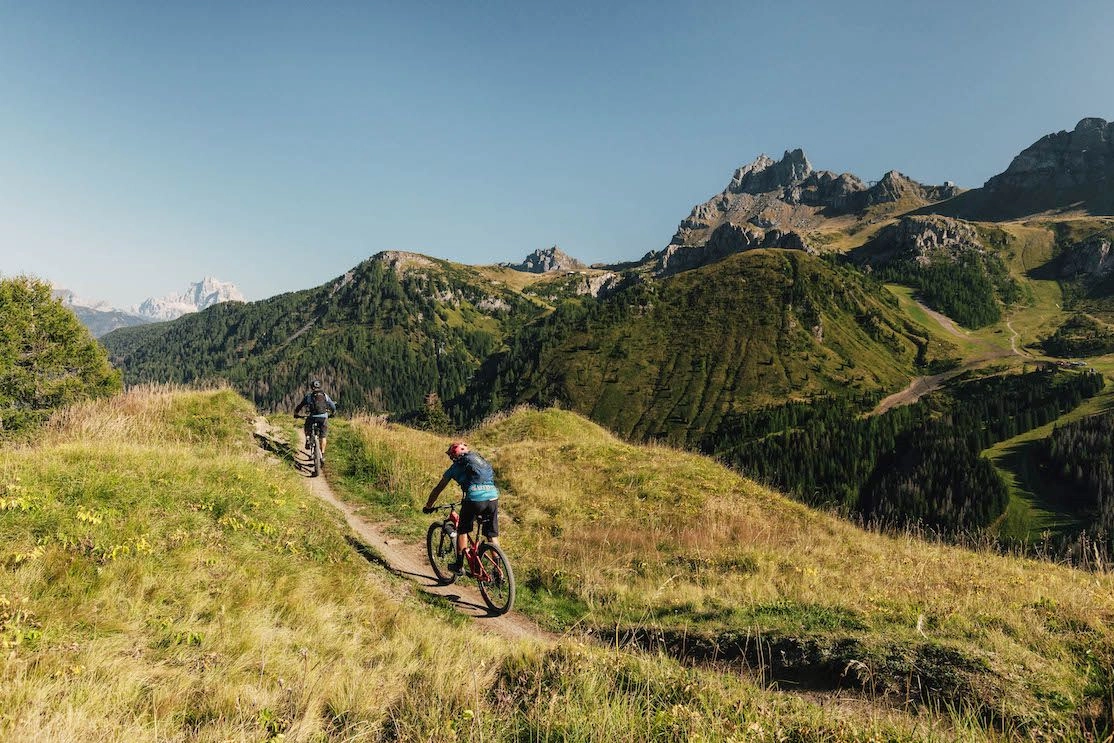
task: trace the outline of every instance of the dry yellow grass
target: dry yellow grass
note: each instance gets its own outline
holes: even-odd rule
[[[1109,703],[1094,686],[1106,682],[1114,636],[1114,576],[927,541],[914,535],[890,536],[863,530],[839,519],[807,509],[703,457],[664,447],[627,445],[590,422],[564,411],[522,411],[488,422],[470,434],[469,442],[493,461],[504,493],[500,512],[507,514],[503,542],[528,590],[522,605],[556,622],[583,626],[646,625],[705,633],[746,632],[814,637],[850,636],[886,647],[896,644],[949,650],[986,671],[983,703],[993,701],[1007,718],[1057,714],[1081,705]],[[356,427],[382,465],[379,487],[389,487],[402,515],[418,505],[445,465],[443,437],[383,424]],[[1087,656],[1087,645],[1106,655]],[[552,610],[557,598],[567,603]]]
[[[255,451],[246,424],[255,411],[233,393],[145,389],[59,414],[37,445],[0,454],[0,646],[0,739],[16,741],[477,741],[906,740],[992,739],[970,718],[912,718],[897,710],[863,704],[826,710],[800,698],[771,693],[734,674],[684,668],[669,659],[607,650],[570,640],[548,648],[483,636],[443,609],[418,599],[406,583],[360,558],[338,516],[312,498],[294,473]],[[407,442],[394,461],[402,462],[438,440],[367,423],[366,431],[393,432]],[[395,486],[407,487],[436,456],[396,468]]]

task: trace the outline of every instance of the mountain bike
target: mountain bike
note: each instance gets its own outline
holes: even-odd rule
[[[321,473],[323,466],[322,452],[320,447],[321,427],[320,419],[315,418],[311,418],[312,422],[310,428],[310,432],[306,440],[306,445],[310,456],[312,467],[312,476],[317,477]],[[295,416],[295,418],[304,418],[307,416]]]
[[[467,536],[467,546],[464,551],[464,563],[466,575],[477,580],[482,597],[493,614],[500,615],[510,611],[515,600],[516,587],[512,568],[503,551],[484,537],[481,526],[490,520],[485,516],[477,516],[475,528],[480,530],[478,541],[471,532]],[[448,567],[456,556],[456,541],[459,519],[457,504],[453,503],[435,508],[449,511],[445,518],[431,524],[427,532],[427,554],[432,568],[439,582],[446,585],[454,582],[458,576]]]

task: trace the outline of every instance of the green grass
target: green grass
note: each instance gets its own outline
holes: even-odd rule
[[[1055,421],[999,443],[984,452],[1000,471],[1010,490],[1010,503],[1006,512],[996,526],[998,534],[1005,539],[1037,544],[1043,539],[1046,531],[1055,536],[1077,532],[1081,525],[1078,517],[1058,505],[1072,499],[1064,497],[1063,488],[1055,480],[1044,475],[1036,452],[1042,441],[1050,436],[1054,429],[1085,417],[1114,409],[1114,385],[1109,380],[1105,389]],[[1110,379],[1110,370],[1101,369]]]
[[[970,333],[961,331],[959,335],[948,332],[935,318],[929,315],[914,297],[916,290],[910,287],[888,283],[885,288],[898,299],[902,312],[923,328],[939,343],[955,347],[963,360],[986,354],[988,344]]]
[[[618,293],[597,304],[567,306],[528,327],[509,342],[510,352],[471,381],[471,393],[457,400],[460,417],[475,421],[498,409],[521,403],[548,405],[556,402],[631,438],[694,445],[715,432],[727,413],[822,394],[867,396],[904,387],[920,367],[952,355],[952,345],[906,319],[892,295],[850,269],[797,251],[759,250],[734,255],[718,263]]]
[[[248,433],[252,409],[231,393],[138,390],[98,405],[82,405],[59,416],[38,445],[0,454],[2,478],[0,602],[0,738],[7,740],[358,741],[538,741],[951,740],[993,740],[971,713],[913,716],[867,697],[850,706],[819,706],[807,698],[775,692],[730,668],[686,668],[669,657],[566,639],[555,643],[509,642],[482,632],[363,559],[350,545],[340,517],[313,498],[290,468],[257,452]],[[838,614],[804,607],[803,615],[824,626],[843,621]],[[430,470],[425,458],[402,470],[403,481]],[[404,515],[413,503],[401,500],[385,507]],[[569,435],[596,430],[572,419]],[[357,429],[338,428],[333,436],[357,435]],[[396,464],[418,449],[396,452]],[[417,438],[422,451],[437,438]]]
[[[883,537],[811,511],[730,472],[710,460],[663,447],[632,447],[568,411],[522,411],[495,419],[470,434],[470,443],[494,462],[501,491],[502,542],[527,589],[520,607],[551,627],[584,629],[601,638],[620,636],[649,649],[678,654],[678,647],[731,649],[741,660],[754,661],[756,637],[789,659],[782,672],[833,684],[834,669],[859,668],[880,693],[908,693],[909,673],[933,691],[918,697],[923,705],[943,705],[989,716],[1004,725],[1056,731],[1065,735],[1097,703],[1082,647],[1111,648],[1114,610],[1111,577],[1087,575],[1054,565],[927,543],[913,535]],[[395,512],[402,521],[423,522],[412,514],[441,472],[444,443],[439,437],[397,426],[357,424],[352,432],[391,451],[398,470]],[[370,482],[360,499],[371,503],[383,497]],[[1049,625],[1049,605],[1057,626]]]

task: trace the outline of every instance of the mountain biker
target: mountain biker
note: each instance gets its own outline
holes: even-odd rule
[[[451,480],[455,480],[461,487],[463,494],[458,524],[456,546],[456,559],[447,567],[454,572],[461,573],[463,568],[463,553],[467,545],[467,535],[472,531],[476,517],[486,515],[491,519],[483,524],[483,532],[493,545],[498,545],[498,501],[499,493],[494,483],[494,472],[492,466],[480,455],[471,451],[464,441],[457,441],[450,444],[446,452],[453,464],[445,471],[439,483],[433,488],[422,513],[431,513],[438,496]]]
[[[308,448],[314,422],[318,423],[320,427],[320,437],[319,441],[321,456],[323,463],[326,450],[328,423],[328,417],[330,412],[336,413],[336,403],[324,392],[320,381],[315,379],[311,383],[309,391],[301,402],[293,409],[295,418],[303,408],[307,408],[307,415],[304,426],[304,430]]]

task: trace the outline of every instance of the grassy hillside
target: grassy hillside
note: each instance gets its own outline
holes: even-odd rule
[[[890,537],[865,531],[792,502],[706,459],[667,448],[628,445],[571,412],[517,411],[474,430],[469,441],[495,463],[506,520],[502,540],[521,580],[523,609],[556,628],[584,630],[604,638],[624,638],[693,662],[716,657],[723,663],[757,667],[770,678],[817,689],[845,685],[986,721],[1016,734],[1063,740],[1085,729],[1110,731],[1114,658],[1114,577],[927,542],[913,535]],[[334,473],[350,498],[368,501],[375,513],[397,517],[401,534],[417,538],[428,519],[415,513],[445,464],[442,439],[409,429],[368,422],[335,437]]]
[[[723,261],[656,282],[641,283],[594,303],[570,303],[509,339],[509,351],[486,362],[458,407],[469,420],[517,403],[561,403],[625,436],[693,443],[715,430],[726,413],[820,393],[867,396],[902,387],[918,367],[951,351],[947,345],[901,315],[895,298],[851,269],[798,251],[758,250],[732,256]]]
[[[247,431],[255,410],[231,391],[199,392],[139,389],[103,402],[71,408],[58,416],[36,445],[0,453],[0,563],[0,739],[13,741],[158,740],[205,741],[687,741],[814,740],[885,741],[991,740],[972,716],[913,716],[870,700],[822,705],[774,691],[731,668],[687,667],[664,655],[622,651],[569,638],[552,644],[514,643],[481,633],[362,557],[337,515],[313,499],[293,472],[258,453]],[[432,440],[411,433],[421,449]],[[413,460],[424,471],[431,461]]]
[[[246,304],[228,302],[166,324],[117,331],[101,339],[129,383],[161,382],[192,383],[219,379],[231,383],[238,391],[265,409],[290,409],[297,403],[311,378],[320,378],[348,410],[407,412],[418,409],[427,393],[436,392],[444,399],[457,395],[483,359],[499,348],[507,331],[546,310],[544,306],[468,267],[405,253],[383,253],[324,286]]]

